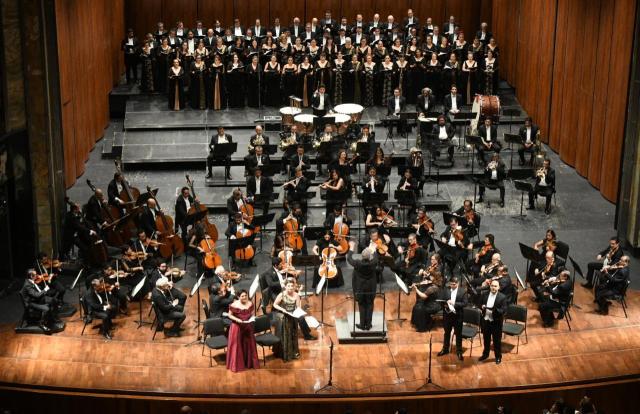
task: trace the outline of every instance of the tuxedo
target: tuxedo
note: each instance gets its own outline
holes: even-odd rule
[[[182,231],[182,236],[185,240],[187,236],[186,226],[187,227],[184,223],[187,218],[189,208],[194,204],[194,198],[191,196],[188,197],[188,207],[187,203],[181,194],[176,200],[175,205],[175,232],[180,227]]]
[[[432,134],[431,140],[432,139],[434,143],[449,143],[447,150],[450,161],[453,161],[454,151],[454,147],[451,143],[451,139],[455,136],[455,129],[450,123],[445,123],[444,128],[444,133],[446,133],[446,138],[443,139],[441,136],[442,127],[437,123],[432,126],[431,134]],[[440,154],[440,150],[432,151],[432,155],[433,159],[437,158]]]
[[[305,171],[309,169],[310,167],[310,162],[309,158],[305,153],[300,159],[300,157],[297,153],[293,155],[289,158],[290,173],[292,177],[295,173],[295,169],[301,164],[302,161],[302,170]]]
[[[292,25],[289,30],[290,30],[291,37],[295,39],[295,38],[300,37],[302,36],[305,30],[305,29],[303,26],[299,25]]]
[[[99,227],[104,222],[102,214],[104,210],[108,211],[108,207],[107,203],[103,201],[99,201],[95,195],[92,195],[89,200],[86,207],[86,217],[88,221]]]
[[[488,140],[487,133],[487,126],[483,124],[478,127],[478,134],[482,139],[485,143],[490,144],[490,148],[487,149],[485,145],[481,143],[481,144],[476,146],[478,160],[482,163],[486,163],[485,156],[485,151],[493,151],[497,153],[501,151],[502,147],[498,140],[497,127],[498,126],[491,124],[489,133],[490,141]]]
[[[395,114],[396,108],[396,96],[389,98],[387,102],[387,114],[388,116],[394,114]],[[406,100],[403,96],[399,96],[399,113],[401,113],[405,111],[406,107]]]
[[[328,111],[332,109],[331,99],[329,93],[322,94],[324,106],[322,109],[319,108],[321,103],[321,95],[318,91],[312,95],[312,102],[313,114],[319,117],[325,116]]]
[[[416,112],[421,113],[427,114],[427,112],[435,112],[435,99],[433,95],[429,95],[425,97],[425,96],[421,94],[417,96],[416,107]]]
[[[183,306],[173,304],[168,292],[161,291],[160,289],[154,287],[152,291],[152,300],[158,312],[160,312],[165,321],[173,321],[173,326],[169,329],[174,333],[179,333],[180,326],[186,317]]]
[[[533,163],[533,159],[535,150],[535,145],[536,137],[539,131],[539,127],[533,124],[530,129],[529,136],[529,141],[528,143],[532,145],[527,149],[523,144],[518,150],[518,152],[521,164],[524,164],[525,160],[524,155],[526,151],[531,154],[530,162]],[[527,143],[527,128],[523,125],[519,130],[518,134],[522,140],[523,143]]]
[[[447,35],[450,33],[455,33],[455,28],[457,28],[459,26],[455,23],[451,23],[447,22],[442,25],[442,33]]]
[[[124,189],[123,184],[121,183],[117,183],[115,179],[112,179],[109,183],[107,188],[108,204],[110,205],[119,207],[118,201],[115,199],[119,199],[119,196],[120,192],[118,189],[120,185],[120,188]]]
[[[245,158],[245,170],[248,174],[248,172],[253,172],[258,165],[265,166],[270,164],[270,158],[268,154],[263,154],[259,156],[254,153],[249,155]]]
[[[205,48],[209,50],[210,52],[216,47],[217,39],[215,36],[211,38],[207,37],[204,38],[204,42]]]
[[[455,312],[450,310],[447,303],[443,303],[444,310],[443,315],[444,338],[442,351],[448,354],[450,346],[451,331],[453,330],[456,338],[456,350],[458,354],[462,354],[462,335],[463,315],[464,309],[467,305],[467,301],[465,289],[459,286],[454,299],[454,305],[453,305]],[[446,301],[451,299],[452,293],[451,289],[447,286],[442,290],[441,299]]]
[[[324,223],[324,227],[328,229],[333,229],[333,227],[336,221],[336,215],[333,211],[327,215],[325,220]],[[342,222],[350,227],[353,221],[349,218],[342,215]]]
[[[596,271],[600,271],[603,266],[603,262],[589,262],[588,265],[588,270],[586,278],[589,285],[594,285],[594,275]],[[624,254],[624,253],[621,247],[617,247],[619,248],[611,255],[611,259],[609,260],[608,265],[612,265],[617,263]],[[608,247],[600,252],[599,251],[599,255],[605,258],[609,253],[612,247],[608,246]]]
[[[218,155],[214,155],[214,149],[215,145],[219,144],[221,137],[217,135],[212,135],[209,145],[209,153],[207,157],[207,164],[208,174],[211,175],[214,161],[224,161],[225,165],[226,175],[229,176],[230,169],[231,165],[231,155],[222,156]],[[226,134],[224,136],[228,144],[229,143],[233,143],[232,135],[224,133]]]
[[[454,100],[451,94],[447,94],[444,99],[444,105],[445,111],[446,113],[450,112],[453,107],[453,100]],[[455,97],[456,106],[458,110],[461,110],[463,104],[462,97],[460,94],[456,94]]]
[[[107,302],[109,301],[113,302],[113,299],[107,299],[107,295],[111,297],[111,293],[98,293],[92,287],[86,291],[83,297],[87,311],[94,317],[102,320],[102,325],[100,331],[104,334],[110,332],[112,325],[112,320],[116,315],[116,307],[112,304],[111,308],[107,308]]]
[[[371,178],[368,174],[364,179],[362,183],[362,190],[366,193],[370,193],[374,192],[380,194],[384,192],[385,184],[384,178],[382,176],[378,175],[375,176],[375,181],[373,184],[373,192],[371,186]]]
[[[262,26],[258,27],[256,26],[252,26],[254,27],[251,27],[254,36],[258,38],[261,38],[266,36],[266,31],[267,31],[266,27]]]
[[[138,78],[137,73],[137,64],[138,60],[137,56],[139,52],[140,47],[140,43],[136,37],[131,38],[127,37],[121,41],[121,49],[124,53],[124,58],[126,78],[127,84],[131,81],[137,81]]]
[[[555,193],[555,169],[549,168],[545,176],[545,181],[546,185],[541,185],[542,178],[536,175],[536,181],[533,190],[529,192],[529,208],[533,209],[534,205],[535,199],[538,195],[545,197],[545,211],[549,212],[550,207],[553,194]]]
[[[359,306],[360,324],[363,328],[370,328],[372,323],[373,309],[377,286],[377,264],[378,266],[377,254],[375,254],[372,260],[358,260],[353,258],[353,252],[349,250],[346,257],[348,262],[353,268],[353,277],[352,282],[354,298],[357,302]]]
[[[560,283],[550,290],[551,295],[544,298],[539,307],[539,311],[543,322],[543,326],[552,326],[554,321],[554,310],[561,310],[563,305],[567,305],[570,301],[572,289],[572,283],[570,277],[564,282]],[[565,315],[559,314],[559,319]]]
[[[417,17],[413,16],[413,20],[412,23],[409,22],[409,18],[407,17],[404,18],[403,23],[403,29],[407,32],[409,32],[410,27],[410,24],[414,25],[416,27],[418,34],[420,27],[419,20]]]
[[[252,197],[256,195],[259,189],[259,194],[264,195],[273,193],[273,182],[270,177],[261,176],[259,182],[259,187],[258,185],[258,181],[255,176],[247,178],[246,191],[247,189],[247,195]]]
[[[495,172],[487,167],[485,168],[483,177],[480,181],[479,187],[479,191],[480,201],[481,201],[485,191],[485,186],[497,186],[500,192],[501,203],[504,203],[505,189],[503,180],[506,176],[505,165],[502,161],[498,161],[497,166]]]
[[[484,33],[484,39],[482,36],[482,31],[480,30],[478,30],[476,36],[482,43],[482,44],[486,46],[489,42],[493,35],[492,33],[488,31]]]
[[[607,301],[615,297],[623,295],[624,292],[627,287],[629,279],[629,266],[616,270],[612,270],[608,273],[602,273],[602,277],[605,279],[603,284],[597,286],[595,294],[595,299],[601,310],[606,312],[609,305]]]
[[[193,28],[192,31],[196,39],[202,39],[206,37],[208,29],[204,27],[203,27],[199,29],[197,28]]]
[[[309,181],[305,176],[300,177],[296,186],[294,187],[291,185],[286,187],[287,194],[287,198],[290,202],[294,201],[301,202],[306,202],[306,193],[310,185]]]
[[[153,234],[157,229],[155,221],[155,217],[158,215],[157,210],[154,215],[154,212],[148,206],[144,206],[143,210],[139,218],[139,227],[146,233],[147,237],[151,238]]]
[[[481,321],[484,347],[482,355],[488,357],[492,339],[494,346],[494,352],[496,360],[500,360],[502,355],[501,352],[501,343],[503,319],[508,307],[507,297],[500,292],[496,293],[492,304],[488,303],[491,293],[489,290],[481,296],[480,302],[483,315]]]

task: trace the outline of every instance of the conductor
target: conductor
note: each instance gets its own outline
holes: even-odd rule
[[[360,319],[360,323],[356,324],[356,328],[369,331],[372,327],[373,306],[376,293],[376,288],[377,284],[376,273],[377,260],[375,256],[375,252],[366,247],[362,252],[362,260],[353,259],[353,253],[356,247],[356,242],[350,241],[350,249],[347,254],[347,261],[353,268],[353,281],[352,281],[354,297],[359,306]]]

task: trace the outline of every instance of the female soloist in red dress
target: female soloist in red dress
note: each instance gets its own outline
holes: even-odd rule
[[[242,290],[239,295],[239,298],[229,306],[229,318],[233,322],[228,332],[228,348],[226,362],[228,369],[234,372],[238,372],[253,368],[259,368],[259,364],[252,320],[253,314],[253,304],[249,299],[247,290]]]

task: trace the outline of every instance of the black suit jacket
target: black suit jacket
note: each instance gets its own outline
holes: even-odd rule
[[[331,100],[329,93],[325,92],[324,97],[324,110],[328,111],[332,109],[332,105]],[[312,97],[312,105],[313,109],[318,109],[318,107],[320,103],[320,93],[318,92],[319,93],[314,93]]]
[[[451,94],[447,94],[444,99],[444,102],[445,112],[449,112],[452,108],[453,107],[452,102],[452,98]],[[460,94],[456,94],[456,98],[457,108],[460,110],[463,104],[462,100],[462,96]]]
[[[336,217],[335,213],[332,212],[327,215],[325,220],[324,223],[324,227],[330,229],[332,229],[335,222]],[[352,220],[348,217],[345,219],[344,215],[343,217],[343,223],[348,224],[346,225],[351,226],[352,222]]]
[[[88,311],[95,313],[96,312],[105,312],[104,306],[106,306],[107,302],[105,294],[101,294],[102,304],[98,297],[99,293],[96,292],[93,288],[89,288],[83,297]]]
[[[376,174],[375,179],[377,181],[374,185],[375,192],[379,194],[384,192],[385,184],[386,184],[383,176],[377,175]],[[363,180],[362,184],[362,188],[363,192],[367,193],[371,193],[370,182],[371,181],[369,176],[367,174]]]
[[[236,213],[240,211],[236,202],[233,197],[234,196],[232,196],[227,199],[227,213],[230,218],[234,217]]]
[[[260,278],[265,281],[267,285],[272,298],[275,298],[278,294],[282,292],[282,287],[280,283],[280,280],[275,270],[272,266],[272,268],[263,273]]]
[[[295,169],[298,167],[300,159],[297,153],[293,155],[292,155],[289,160],[290,170],[291,175],[294,175]],[[302,157],[302,163],[305,164],[301,167],[304,172],[310,168],[310,162],[309,158],[305,153]]]
[[[532,125],[531,128],[531,134],[530,139],[531,137],[531,142],[535,142],[536,136],[539,130],[538,126],[536,125]],[[526,142],[526,128],[527,127],[523,126],[519,128],[519,135],[521,138],[523,143]]]
[[[447,135],[448,139],[452,139],[454,137],[455,133],[455,128],[449,123],[445,123],[445,128]],[[439,140],[440,129],[440,125],[436,124],[434,124],[431,133],[436,136],[434,137]]]
[[[147,237],[151,237],[153,233],[157,230],[154,217],[152,211],[148,206],[144,206],[143,210],[139,218],[139,225],[141,229],[145,231]]]
[[[413,16],[413,26],[414,24],[419,34],[420,29],[420,25],[419,20],[416,16]],[[408,17],[405,17],[403,21],[403,28],[404,30],[408,30],[409,21]]]
[[[246,160],[246,166],[250,172],[258,166],[258,161],[257,157],[254,152],[254,154],[249,155],[245,160]],[[261,157],[262,165],[268,165],[270,164],[270,160],[269,155],[265,154],[264,153]]]
[[[86,218],[91,222],[96,225],[103,223],[102,215],[103,207],[106,208],[108,207],[104,201],[102,205],[99,201],[94,194],[89,200],[86,207]]]
[[[302,201],[310,185],[310,184],[307,178],[303,176],[300,179],[296,187],[288,186],[286,188],[288,197],[296,201]]]
[[[154,287],[152,291],[152,299],[155,304],[157,308],[162,314],[166,316],[170,314],[171,312],[176,311],[181,311],[182,309],[178,307],[173,305],[171,300],[167,296],[165,293]]]
[[[445,302],[443,305],[445,310],[444,317],[452,317],[462,321],[463,317],[463,309],[468,303],[465,289],[459,286],[457,292],[454,305],[455,313],[448,313],[448,306]],[[446,301],[451,299],[451,290],[448,286],[442,289],[442,294],[441,299]]]
[[[43,304],[45,300],[46,293],[44,290],[38,291],[34,284],[29,280],[25,280],[25,281],[21,289],[21,293],[24,299],[28,303]]]
[[[545,180],[548,186],[549,187],[553,189],[555,192],[555,170],[551,168],[550,167],[546,174]],[[536,176],[536,186],[538,186],[541,180],[541,177]],[[617,250],[620,251],[621,249]]]
[[[434,111],[435,100],[433,96],[434,95],[428,95],[426,98],[424,95],[420,94],[417,98],[416,105],[416,112],[420,113],[424,113]],[[428,102],[428,106],[426,110],[425,109],[425,101]]]
[[[295,28],[296,26],[295,25],[291,25],[289,29],[291,36],[291,37],[295,39],[297,37],[302,37],[305,31],[305,27],[301,25],[297,25],[298,32],[296,34]]]
[[[501,324],[508,307],[508,303],[507,298],[504,294],[499,291],[497,294],[492,310],[492,317],[494,322]],[[487,291],[482,294],[480,303],[482,307],[486,305],[490,292],[491,291]],[[486,308],[482,310],[483,318],[486,312]]]
[[[485,167],[484,174],[484,179],[487,181],[502,181],[505,179],[506,175],[505,168],[505,164],[501,161],[499,161],[496,169],[497,171],[497,180],[492,180],[491,176],[492,174],[491,170],[487,167]]]
[[[606,283],[605,288],[610,289],[619,294],[621,294],[624,289],[627,285],[627,281],[629,280],[629,266],[623,268],[611,271],[611,274],[603,273],[607,279]]]
[[[118,205],[116,199],[117,198],[119,198],[119,194],[117,184],[115,179],[113,179],[109,182],[107,190],[108,202],[111,205],[116,206]]]
[[[177,226],[181,225],[186,218],[188,213],[187,206],[181,194],[176,200],[175,207],[175,225]],[[194,202],[193,196],[189,196],[188,199],[191,206]]]
[[[270,177],[261,176],[260,181],[260,194],[264,195],[265,194],[273,194],[273,182]],[[257,188],[256,185],[256,180],[255,176],[252,176],[247,179],[246,190],[248,196],[255,196]]]
[[[621,247],[619,247],[614,254],[613,254],[611,259],[608,264],[611,265],[617,263],[624,254],[624,253]],[[603,257],[605,257],[609,252],[611,248],[610,246],[598,253]]]
[[[217,134],[216,135],[212,135],[209,145],[209,150],[212,151],[213,151],[213,147],[218,144],[219,138]],[[225,136],[229,144],[233,142],[232,135],[225,133]]]
[[[395,110],[395,96],[390,98],[389,98],[387,102],[387,115],[391,115],[394,114]],[[403,96],[399,96],[400,112],[404,112],[406,108],[406,100]]]
[[[498,139],[497,128],[495,125],[491,125],[490,136],[491,138],[491,142],[495,143]],[[478,127],[478,135],[483,138],[482,139],[486,141],[487,132],[486,127],[483,123],[482,125]]]
[[[353,258],[353,253],[350,249],[347,254],[347,261],[353,268],[353,278],[352,283],[354,295],[358,301],[362,296],[373,296],[376,294],[377,282],[376,272],[377,264],[377,255],[374,255],[373,259],[368,261],[364,260],[357,260]]]

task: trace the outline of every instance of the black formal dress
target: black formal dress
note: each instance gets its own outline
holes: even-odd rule
[[[207,71],[206,66],[203,62],[199,67],[195,62],[191,64],[190,71],[190,84],[189,88],[190,100],[190,106],[194,109],[207,109],[209,95],[207,92]]]
[[[433,323],[432,317],[442,309],[440,303],[436,302],[440,295],[440,288],[436,285],[432,283],[427,284],[419,284],[418,289],[428,297],[426,298],[421,298],[416,292],[416,302],[412,310],[411,319],[411,323],[415,328],[417,332],[425,332],[431,330]]]

